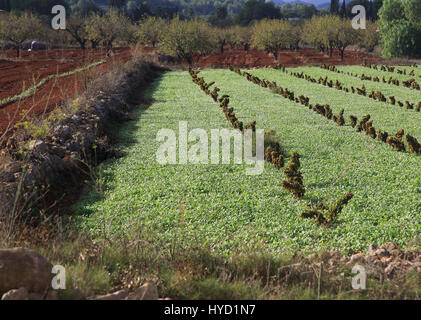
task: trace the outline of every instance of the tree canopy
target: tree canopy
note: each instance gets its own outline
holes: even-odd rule
[[[421,55],[421,2],[418,0],[407,0],[403,2],[399,0],[384,0],[383,5],[379,12],[380,21],[379,22],[382,39],[382,44],[383,54],[387,57],[400,57],[404,56],[413,57]]]

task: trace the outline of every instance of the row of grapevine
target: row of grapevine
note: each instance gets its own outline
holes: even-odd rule
[[[215,84],[215,82],[206,83],[203,77],[198,76],[199,72],[190,68],[189,72],[193,82],[199,86],[207,95],[211,96],[214,101],[219,103],[220,108],[224,113],[226,118],[232,125],[236,129],[242,132],[246,129],[251,129],[254,133],[256,130],[256,121],[253,121],[245,125],[236,116],[233,107],[229,107],[230,97],[225,94],[219,97],[220,88],[215,87],[211,90],[209,88]],[[265,133],[265,160],[273,165],[278,170],[284,166],[284,160],[279,142],[272,138],[275,131],[271,130]]]
[[[280,95],[287,99],[305,106],[317,113],[335,122],[340,126],[345,126],[344,109],[342,109],[338,115],[333,115],[332,108],[327,104],[323,105],[317,104],[310,104],[310,99],[302,95],[298,97],[296,97],[295,93],[287,88],[284,88],[277,86],[276,82],[261,79],[247,72],[243,72],[237,68],[230,67],[230,70],[240,75],[245,77],[252,82],[263,87],[270,88],[272,92]],[[358,119],[355,115],[350,115],[351,125],[354,129],[356,127],[358,132],[364,131],[367,135],[374,139],[378,138],[378,140],[388,144],[395,150],[401,152],[406,152],[406,146],[402,139],[404,134],[402,129],[394,136],[390,136],[387,132],[380,129],[377,130],[373,125],[373,120],[370,121],[370,115],[364,116],[358,124]],[[421,146],[416,138],[408,134],[404,137],[408,145],[409,152],[417,155],[421,155]]]
[[[384,75],[381,80],[378,76],[368,76],[363,73],[362,75],[350,72],[345,72],[341,70],[340,70],[334,65],[330,65],[324,64],[320,66],[323,69],[329,70],[329,71],[341,74],[346,74],[346,75],[358,78],[364,81],[365,80],[376,82],[382,82],[385,84],[391,84],[396,86],[400,86],[400,82],[398,79],[390,77],[387,81]],[[417,90],[421,90],[421,88],[414,78],[413,78],[406,80],[402,81],[402,86],[406,88]]]
[[[401,75],[405,75],[407,74],[406,69],[399,69],[393,66],[383,65],[379,65],[367,63],[365,60],[364,63],[361,65],[364,67],[376,70],[381,71],[392,73],[396,72],[396,73]],[[413,76],[415,76],[415,70],[413,69],[408,73],[408,75]],[[413,65],[411,65],[412,68],[418,68],[418,66],[415,62]]]
[[[211,91],[210,88],[215,82],[206,83],[203,77],[198,76],[199,72],[190,68],[189,71],[193,82],[199,86],[206,94],[211,96],[215,102],[218,101],[228,121],[230,121],[234,128],[244,132],[244,129],[249,129],[256,130],[256,120],[243,127],[243,122],[239,121],[235,115],[233,107],[229,107],[229,95],[223,95],[218,99],[218,93],[220,89],[216,87]],[[297,199],[303,199],[305,192],[305,188],[303,182],[302,176],[299,170],[300,166],[299,157],[298,153],[293,152],[288,167],[284,169],[286,180],[281,181],[283,187],[287,191],[294,195]],[[273,139],[274,131],[270,130],[265,133],[265,161],[274,165],[274,167],[278,170],[284,166],[284,159],[279,142]]]
[[[330,226],[335,222],[337,218],[344,208],[354,196],[353,192],[348,192],[341,197],[338,201],[334,203],[331,207],[327,208],[323,202],[318,202],[316,206],[310,204],[308,209],[301,213],[301,218],[311,218],[315,220],[317,224],[326,226]]]
[[[397,105],[400,107],[404,107],[408,110],[414,110],[417,112],[421,112],[421,100],[417,103],[413,103],[406,100],[405,103],[396,99],[394,96],[389,96],[387,100],[386,96],[380,91],[372,91],[368,94],[366,88],[363,83],[362,88],[355,88],[352,86],[349,88],[345,87],[341,82],[337,80],[334,83],[333,80],[329,80],[328,76],[320,77],[317,79],[303,72],[290,72],[283,66],[279,66],[275,69],[281,70],[285,73],[295,77],[301,79],[305,80],[309,82],[318,84],[346,92],[356,94],[370,98],[377,101],[387,103],[393,105]]]
[[[285,179],[281,181],[283,188],[297,199],[303,199],[306,191],[303,180],[303,176],[300,170],[301,165],[300,160],[300,156],[297,152],[293,152],[289,164],[284,170]],[[265,160],[279,169],[284,166],[284,162],[279,142],[271,140],[275,131],[271,130],[265,133]],[[326,218],[321,218],[321,214],[315,219],[317,223],[324,226],[329,226],[333,224],[345,205],[353,198],[353,193],[348,193],[343,196],[329,208]],[[280,92],[286,98],[304,105],[309,105],[309,98],[304,96],[295,97],[295,94],[290,90],[280,88]],[[208,95],[213,95],[209,88],[215,82],[206,83],[203,79],[198,77],[198,72],[190,70],[193,81],[199,85]],[[243,74],[250,80],[261,86],[273,89],[278,88],[276,83],[258,79],[258,78],[248,73]],[[336,116],[331,114],[331,119],[341,125],[345,125],[344,113],[344,109]],[[220,106],[228,109],[229,97],[225,95],[217,100],[222,101]],[[230,70],[243,75],[241,71],[237,68],[230,67]],[[324,106],[325,110],[331,110],[328,106]],[[304,213],[300,215],[303,218],[307,218]]]

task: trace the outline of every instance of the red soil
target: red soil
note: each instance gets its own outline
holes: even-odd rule
[[[49,75],[67,72],[94,62],[106,58],[106,52],[100,49],[96,50],[85,50],[74,49],[70,50],[53,50],[33,52],[32,53],[26,52],[23,54],[22,61],[0,61],[0,99],[21,93],[23,88],[33,85]],[[9,123],[14,123],[20,120],[18,116],[22,110],[30,110],[30,115],[38,115],[44,112],[48,112],[54,109],[56,105],[84,90],[85,85],[93,75],[102,73],[110,69],[114,64],[128,61],[131,56],[131,50],[128,48],[117,48],[113,57],[107,58],[106,63],[97,66],[85,71],[63,78],[51,80],[38,89],[34,95],[15,102],[0,106],[0,132],[5,130]]]
[[[71,49],[57,49],[32,52],[22,52],[22,59],[14,61],[14,51],[6,52],[6,60],[0,60],[0,100],[21,93],[23,89],[31,86],[49,75],[67,72],[105,58],[107,53],[102,49],[89,50]],[[87,82],[93,77],[110,69],[115,63],[125,62],[131,58],[131,50],[127,48],[117,48],[113,57],[107,59],[106,63],[67,77],[51,80],[38,89],[36,93],[30,97],[4,105],[0,106],[0,133],[6,129],[9,123],[15,123],[20,120],[18,116],[22,110],[30,110],[30,115],[38,115],[52,110],[65,100],[83,91]],[[251,50],[247,52],[242,49],[228,49],[223,53],[216,53],[196,58],[197,66],[204,67],[225,68],[230,65],[245,68],[255,68],[272,66],[276,64],[273,56],[259,50]],[[371,55],[349,51],[345,51],[345,58],[342,62],[337,51],[332,59],[313,50],[300,50],[298,51],[282,51],[279,55],[279,62],[289,67],[293,67],[305,65],[313,65],[325,63],[330,64],[360,64],[365,60],[372,63],[378,63],[379,59]],[[145,47],[143,51],[152,53],[157,52],[158,48],[151,48]]]
[[[206,67],[225,68],[230,65],[245,68],[258,68],[272,66],[276,64],[274,57],[264,52],[256,50],[250,50],[247,52],[242,49],[236,49],[232,50],[227,50],[222,53],[214,53],[207,56],[201,57],[195,59],[197,66],[202,68]],[[379,59],[371,55],[358,52],[346,51],[344,57],[344,61],[341,60],[338,52],[334,52],[334,56],[331,58],[318,52],[313,50],[305,49],[306,50],[290,51],[282,51],[279,55],[279,63],[280,63],[289,67],[296,67],[306,65],[319,65],[324,63],[328,64],[343,65],[350,65],[361,64],[365,60],[372,63],[378,63]]]

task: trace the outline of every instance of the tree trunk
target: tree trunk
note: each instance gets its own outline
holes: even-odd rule
[[[188,63],[190,67],[193,65],[193,58],[191,56],[187,56],[185,59],[187,63]]]
[[[247,53],[249,50],[249,44],[245,44],[244,47],[244,49]]]
[[[85,50],[86,48],[86,40],[78,40],[80,46],[82,50]]]
[[[278,50],[274,51],[273,54],[275,59],[275,63],[276,61],[278,64],[279,60],[278,62],[279,59],[278,54]]]
[[[20,45],[18,45],[16,51],[17,49],[17,58],[20,58]]]
[[[344,59],[344,52],[345,48],[341,48],[340,50],[339,48],[341,55],[341,61],[345,60]]]

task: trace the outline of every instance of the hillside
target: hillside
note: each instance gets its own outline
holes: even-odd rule
[[[231,15],[239,12],[244,4],[247,0],[184,0],[128,0],[127,2],[141,3],[146,2],[150,8],[165,7],[178,7],[182,11],[186,11],[192,9],[199,15],[208,15],[214,13],[217,7],[222,6],[226,7]],[[93,0],[97,5],[102,7],[107,5],[109,1],[107,0]]]
[[[133,2],[136,3],[141,3],[146,2],[150,8],[165,7],[178,7],[182,11],[194,10],[196,14],[203,15],[209,15],[214,13],[217,7],[222,6],[227,7],[229,14],[235,14],[239,12],[247,0],[145,0],[128,0],[127,3]],[[295,3],[314,5],[318,8],[323,8],[329,5],[328,0],[304,0],[306,1],[298,0],[272,0],[273,3],[280,5]],[[97,5],[102,7],[107,5],[109,1],[107,0],[93,0]]]

